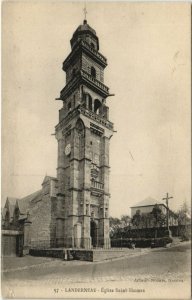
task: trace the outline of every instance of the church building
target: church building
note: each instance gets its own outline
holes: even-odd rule
[[[76,29],[70,41],[71,51],[63,63],[63,70],[66,74],[66,84],[60,93],[58,100],[62,101],[62,107],[59,112],[59,121],[55,128],[55,134],[58,144],[57,178],[46,176],[42,184],[42,189],[30,196],[15,201],[15,207],[11,209],[12,213],[17,211],[14,221],[20,225],[24,233],[24,245],[30,247],[38,247],[45,243],[47,247],[73,247],[90,249],[97,247],[110,248],[109,227],[109,201],[110,197],[109,188],[109,148],[110,140],[113,134],[113,124],[109,120],[109,109],[105,100],[110,96],[109,89],[104,83],[104,70],[107,65],[107,60],[99,51],[99,40],[94,29],[89,26],[86,19],[82,24]],[[3,213],[3,225],[5,231],[9,229],[10,224],[13,220],[9,210],[10,204],[7,200]],[[22,218],[19,206],[28,198]]]

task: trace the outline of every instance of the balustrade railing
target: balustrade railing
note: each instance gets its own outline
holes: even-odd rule
[[[82,70],[80,71],[82,76],[90,81],[95,84],[95,85],[103,90],[108,93],[109,90],[110,89],[98,80],[95,78],[90,74],[83,70]]]
[[[93,48],[86,42],[82,40],[81,42],[83,46],[84,46],[89,49],[93,54],[94,52],[94,56],[95,55],[106,64],[107,63],[107,59],[101,54]]]
[[[92,181],[91,182],[91,187],[101,190],[105,189],[104,188],[104,184],[100,182],[94,180]]]
[[[93,112],[88,110],[81,106],[80,108],[79,108],[82,113],[87,116],[93,119],[94,120],[98,121],[100,123],[110,129],[113,130],[113,123],[101,117],[95,113]]]
[[[107,93],[109,92],[109,88],[101,82],[95,78],[90,74],[83,70],[79,71],[81,72],[77,72],[76,76],[66,84],[66,86],[62,89],[61,94],[61,98],[65,95],[66,91],[70,89],[80,77],[87,79],[89,82],[93,83],[93,84]]]

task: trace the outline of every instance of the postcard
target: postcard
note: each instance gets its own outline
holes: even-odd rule
[[[2,298],[124,299],[191,299],[191,202],[191,148],[191,7],[190,3],[133,2],[103,2],[31,1],[3,1],[2,6],[2,187],[1,216]]]

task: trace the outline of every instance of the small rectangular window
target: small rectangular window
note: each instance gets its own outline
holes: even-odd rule
[[[69,102],[67,108],[68,106],[68,111],[72,110],[71,109],[71,102]]]

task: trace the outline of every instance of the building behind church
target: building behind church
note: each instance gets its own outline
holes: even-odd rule
[[[168,209],[166,205],[162,202],[157,200],[150,197],[147,198],[137,203],[133,206],[131,208],[131,218],[133,219],[136,214],[141,216],[141,220],[143,216],[144,217],[151,216],[154,208],[158,208],[161,211],[162,215],[162,216],[166,217],[167,215],[167,210],[169,210],[169,226],[178,226],[178,217],[176,213],[175,213],[170,209]],[[154,227],[156,226],[154,218],[148,218],[148,222],[146,222],[147,218],[145,218],[145,222],[141,222],[140,225],[140,227],[144,228],[145,227],[147,228]],[[162,226],[165,227],[167,226],[167,221],[163,223]]]

